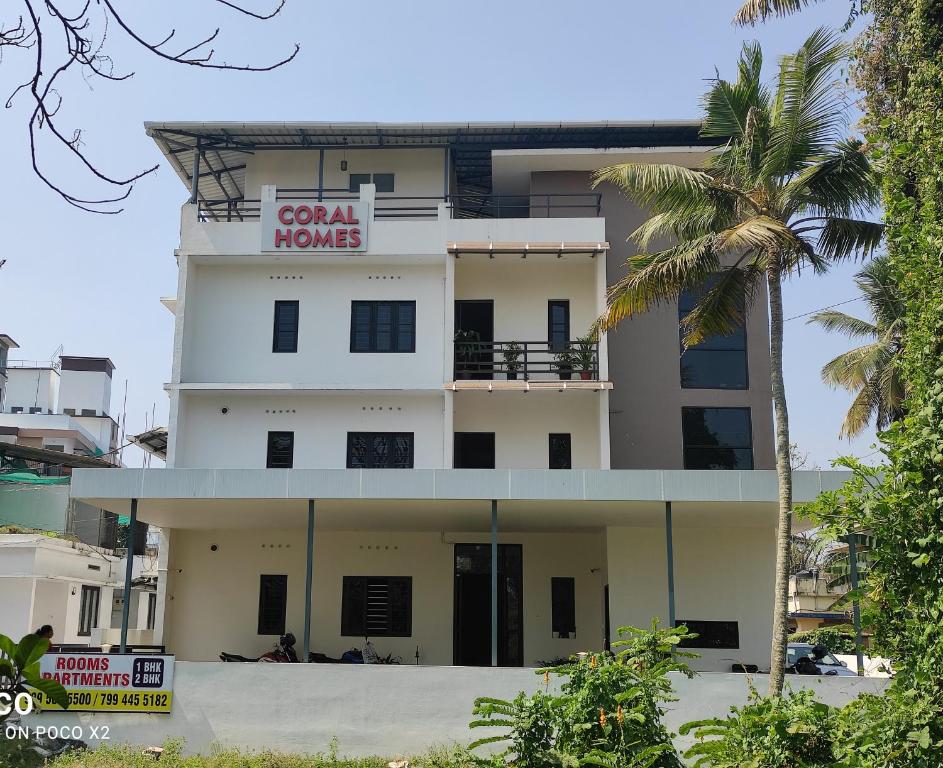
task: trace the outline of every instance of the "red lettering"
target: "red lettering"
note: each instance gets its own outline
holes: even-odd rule
[[[347,209],[347,214],[346,223],[350,225],[353,224],[360,224],[359,219],[355,218],[353,214],[353,206],[348,204]]]
[[[101,669],[104,670],[108,670],[110,661],[108,657],[104,657],[102,658]]]
[[[328,230],[323,233],[317,230],[314,232],[313,247],[331,247],[334,245],[333,238],[333,230]]]
[[[348,230],[344,228],[337,228],[335,231],[335,247],[340,248],[344,248],[348,247],[348,243],[347,238],[348,234]]]
[[[60,656],[56,658],[56,669],[61,670],[65,668],[66,661],[64,657]]]
[[[330,225],[334,225],[336,223],[347,223],[343,212],[341,207],[337,206],[334,211],[329,222]]]
[[[292,214],[293,212],[293,206],[289,205],[285,205],[278,210],[278,218],[281,223],[287,225],[293,224],[294,222]]]
[[[313,215],[312,209],[308,206],[304,205],[299,205],[295,210],[295,223],[303,225],[309,224],[312,221]]]
[[[125,673],[119,676],[121,680],[120,686],[124,687],[129,687],[131,682],[129,674]]]
[[[357,248],[361,246],[360,228],[353,228],[349,230],[349,247],[353,248]]]
[[[287,229],[283,230],[277,229],[275,231],[275,247],[278,248],[283,245],[291,248],[292,240],[292,229]]]
[[[302,248],[308,247],[311,243],[311,232],[307,229],[297,229],[294,234],[294,243],[297,247]]]
[[[314,215],[314,224],[327,224],[327,211],[326,207],[322,206],[315,206],[313,211]]]

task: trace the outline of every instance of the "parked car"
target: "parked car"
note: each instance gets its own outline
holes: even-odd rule
[[[818,646],[808,643],[788,643],[787,648],[787,668],[790,672],[797,673],[796,666],[802,658],[808,657],[820,671],[821,675],[838,676],[857,676],[855,671],[849,669],[847,665],[838,659],[823,646]]]

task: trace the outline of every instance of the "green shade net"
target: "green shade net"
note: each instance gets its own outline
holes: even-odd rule
[[[0,482],[19,483],[33,485],[68,485],[70,481],[70,477],[49,477],[41,476],[28,472],[11,472],[9,473],[0,473]]]

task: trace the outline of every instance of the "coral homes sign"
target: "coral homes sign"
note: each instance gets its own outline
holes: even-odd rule
[[[277,200],[261,202],[261,252],[357,252],[367,250],[366,227],[368,216],[368,203],[361,201],[314,201]]]

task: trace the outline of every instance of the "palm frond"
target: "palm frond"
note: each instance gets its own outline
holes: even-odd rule
[[[867,427],[878,408],[880,400],[880,396],[875,387],[866,384],[858,392],[847,412],[840,429],[839,437],[850,439],[858,435]]]
[[[752,216],[719,233],[715,244],[718,250],[726,252],[737,252],[747,249],[784,249],[793,248],[798,245],[797,239],[789,227],[779,221],[768,216]]]
[[[783,17],[797,12],[809,5],[820,0],[746,0],[734,17],[733,23],[741,26],[754,25],[759,22],[766,21],[770,16]]]
[[[904,402],[906,394],[906,386],[901,374],[897,357],[891,349],[886,347],[887,351],[886,357],[876,372],[873,381],[878,397],[877,403],[876,424],[877,429],[882,430],[886,429],[894,422],[902,418],[904,414]]]
[[[875,339],[879,333],[879,329],[873,324],[838,311],[828,310],[815,313],[807,320],[807,324],[817,324],[827,331],[835,331],[840,332],[851,338],[862,338]]]
[[[904,329],[904,303],[893,268],[886,254],[873,258],[856,274],[855,281],[865,298],[877,326],[883,332],[891,333],[895,338],[899,338]]]
[[[675,299],[681,292],[704,284],[712,273],[720,269],[720,260],[714,248],[714,235],[708,235],[653,254],[643,254],[631,257],[627,262],[628,274],[609,289],[607,310],[593,325],[593,333],[608,331],[626,318],[644,312],[654,305]]]
[[[612,183],[631,199],[653,213],[671,211],[680,212],[697,212],[711,203],[707,193],[711,180],[706,173],[681,166],[669,164],[651,164],[625,163],[605,167],[594,172],[592,182],[594,188],[603,183]]]
[[[873,255],[880,244],[884,233],[884,225],[879,223],[855,219],[833,217],[828,219],[819,234],[818,249],[819,254],[831,261],[840,261],[855,257],[867,258]]]
[[[790,214],[806,211],[827,216],[855,217],[863,214],[877,205],[880,200],[880,176],[865,153],[863,143],[856,139],[845,139],[837,143],[821,155],[810,158],[809,165],[788,181],[782,191],[783,207]]]
[[[824,28],[819,28],[807,39],[796,53],[781,58],[777,96],[772,109],[770,139],[764,164],[764,175],[771,179],[784,179],[803,170],[812,156],[825,154],[828,149],[841,138],[840,132],[847,124],[846,106],[838,101],[836,93],[837,85],[835,70],[846,54],[847,47],[837,34]]]
[[[761,48],[757,42],[748,42],[743,45],[738,65],[738,79],[734,83],[717,78],[703,100],[705,115],[700,134],[705,137],[742,139],[748,134],[748,121],[751,111],[759,107],[768,107],[769,95],[762,82],[762,69],[763,57]]]
[[[698,301],[682,322],[683,336],[683,345],[687,348],[700,343],[715,335],[728,335],[744,322],[746,308],[753,302],[759,283],[764,279],[764,272],[751,266],[741,266],[742,262],[713,275],[714,283]]]
[[[879,368],[885,352],[885,346],[879,342],[873,342],[853,349],[841,354],[825,365],[821,371],[822,381],[831,386],[844,388],[849,391],[856,391],[865,386]]]

